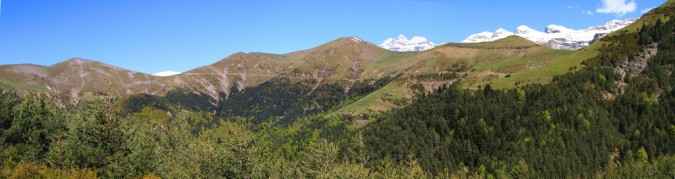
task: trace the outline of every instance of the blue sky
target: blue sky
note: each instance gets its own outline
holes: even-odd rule
[[[501,0],[480,0],[462,1],[440,0],[390,0],[386,1],[364,0],[251,0],[241,1],[219,0],[0,0],[0,64],[29,63],[43,65],[50,65],[75,57],[95,60],[148,74],[166,70],[183,71],[210,64],[237,52],[262,52],[280,54],[311,48],[341,37],[356,36],[375,44],[400,34],[424,36],[435,43],[460,41],[471,34],[484,31],[493,31],[501,27],[512,31],[518,26],[524,24],[541,31],[549,24],[563,25],[576,30],[602,24],[608,20],[640,17],[644,10],[658,6],[667,0],[564,0],[560,1],[538,0],[507,1]]]

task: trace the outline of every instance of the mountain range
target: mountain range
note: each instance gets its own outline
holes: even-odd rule
[[[357,114],[388,110],[404,105],[418,94],[433,91],[440,87],[458,82],[466,88],[478,88],[489,83],[495,88],[508,88],[531,83],[547,83],[556,75],[563,74],[580,66],[581,61],[597,55],[595,48],[579,51],[561,51],[539,45],[551,36],[571,37],[578,32],[559,26],[549,26],[545,33],[521,26],[513,34],[501,28],[494,33],[472,36],[471,41],[493,41],[481,43],[448,43],[440,45],[429,42],[426,38],[417,36],[409,39],[402,35],[395,39],[389,39],[378,47],[357,37],[344,37],[311,49],[284,54],[250,53],[236,53],[217,62],[182,73],[160,74],[151,75],[127,70],[87,59],[75,58],[50,66],[43,66],[27,64],[0,66],[0,87],[12,88],[25,94],[29,92],[47,96],[64,104],[76,104],[83,99],[120,96],[135,94],[165,95],[180,91],[184,94],[193,94],[204,97],[200,104],[218,106],[233,100],[231,96],[254,95],[246,91],[258,91],[280,82],[302,84],[306,96],[314,95],[328,86],[339,87],[341,92],[333,91],[329,93],[335,96],[346,95],[364,88],[359,84],[374,84],[379,81],[383,85],[374,87],[371,91],[362,91],[364,96],[350,96],[355,100],[335,107],[335,114]],[[635,20],[615,21],[584,31],[587,36],[593,32],[613,32]],[[308,101],[296,101],[300,107]],[[253,101],[254,105],[261,103]],[[413,53],[408,51],[422,51]]]
[[[516,80],[520,80],[524,83],[540,83],[550,80],[553,75],[566,72],[566,70],[533,77],[520,77],[519,73],[535,72],[560,63],[563,58],[581,59],[584,55],[574,55],[570,52],[560,52],[541,46],[519,37],[515,36],[489,43],[481,44],[449,43],[421,53],[400,53],[389,51],[355,37],[344,37],[311,49],[286,54],[244,53],[234,54],[215,63],[172,76],[162,77],[127,70],[87,59],[75,58],[50,66],[44,66],[25,64],[0,66],[0,86],[4,88],[12,88],[25,94],[29,92],[50,97],[64,104],[75,104],[84,99],[90,98],[122,96],[133,94],[167,95],[177,90],[206,97],[202,103],[215,106],[222,102],[230,100],[233,94],[244,94],[265,84],[283,81],[290,83],[303,83],[309,96],[326,85],[339,87],[343,93],[350,93],[352,89],[357,89],[361,83],[373,83],[380,80],[385,80],[382,88],[366,97],[344,106],[336,113],[365,113],[390,109],[404,104],[419,93],[427,92],[463,79],[462,84],[474,88],[488,82],[498,83],[497,87],[507,87],[516,85]],[[569,66],[578,66],[579,60],[568,60],[562,65]],[[509,74],[514,77],[504,79]]]
[[[538,44],[545,45],[553,49],[566,50],[578,50],[586,47],[595,40],[605,35],[620,29],[634,23],[637,19],[630,18],[622,20],[612,20],[602,25],[589,27],[590,28],[579,30],[574,30],[563,26],[552,24],[546,27],[544,31],[539,31],[524,25],[517,27],[514,33],[503,28],[500,28],[493,32],[483,32],[470,35],[461,43],[469,43],[488,42],[498,40],[512,35],[516,35],[525,38]],[[411,39],[407,39],[404,35],[400,35],[396,38],[390,38],[381,43],[380,47],[388,50],[401,52],[422,51],[431,49],[439,45],[431,42],[424,37],[419,36],[415,36]]]
[[[581,30],[575,30],[562,26],[553,24],[546,27],[543,32],[534,29],[524,25],[517,27],[514,33],[501,28],[494,32],[483,32],[471,35],[461,42],[467,43],[488,42],[504,38],[512,35],[516,35],[527,39],[539,44],[546,45],[554,49],[567,50],[576,50],[587,47],[591,42],[605,35],[634,23],[638,19],[626,19],[624,20],[612,20],[600,26],[594,26]]]

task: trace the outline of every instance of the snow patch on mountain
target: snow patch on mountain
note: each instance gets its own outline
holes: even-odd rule
[[[379,47],[383,48],[388,50],[401,52],[420,51],[428,50],[433,48],[437,46],[437,44],[435,44],[424,37],[419,36],[415,36],[410,39],[401,34],[396,38],[390,38],[384,41]]]
[[[635,22],[638,19],[627,19],[623,20],[613,20],[599,26],[595,26],[580,30],[575,30],[559,25],[554,24],[547,26],[544,32],[539,31],[524,25],[522,25],[516,28],[515,33],[512,33],[501,28],[494,32],[483,32],[471,35],[461,42],[466,43],[473,43],[495,41],[512,35],[516,35],[527,39],[539,44],[548,46],[555,49],[568,50],[576,50],[587,47],[591,42],[607,34],[625,27]]]
[[[157,76],[163,76],[163,77],[176,75],[181,74],[181,72],[169,71],[163,71],[161,72],[160,72],[152,74],[152,75]]]

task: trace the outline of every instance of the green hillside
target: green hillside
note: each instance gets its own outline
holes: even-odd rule
[[[471,65],[471,70],[465,74],[466,76],[457,79],[463,88],[477,89],[488,84],[494,89],[508,89],[529,84],[545,84],[550,82],[554,76],[562,75],[585,67],[581,63],[598,55],[598,49],[608,42],[602,39],[581,50],[573,51],[556,50],[541,46],[518,36],[511,36],[494,42],[472,43],[450,43],[422,53],[402,53],[378,66],[412,66],[403,74],[443,73],[434,67],[445,66],[451,66],[462,61]],[[389,85],[389,88],[384,88],[352,104],[346,106],[336,113],[356,115],[367,113],[371,111],[386,111],[400,106],[390,103],[386,103],[385,95],[392,100],[408,100],[415,95],[413,90],[401,90],[420,82],[407,80],[402,80],[398,83]],[[662,9],[657,9],[645,15],[635,23],[622,30],[609,34],[608,37],[616,36],[625,31],[630,32],[636,31],[644,24],[654,24],[658,19],[665,20],[669,19],[662,10],[673,6],[673,2],[667,2]]]
[[[134,72],[94,61],[76,58],[49,66],[25,65],[0,65],[0,178],[672,178],[675,171],[675,73],[675,1],[668,1],[625,29],[609,34],[583,50],[571,51],[554,50],[515,36],[492,42],[480,43],[449,43],[423,52],[391,52],[354,37],[341,38],[310,49],[286,54],[238,53],[211,64],[172,77],[160,77]]]
[[[377,62],[372,71],[376,72],[380,69],[397,67],[401,68],[401,76],[392,83],[377,91],[337,111],[336,114],[345,114],[356,115],[378,111],[384,111],[398,107],[405,103],[394,103],[391,101],[408,101],[420,92],[427,91],[456,82],[460,83],[462,87],[475,89],[489,84],[498,89],[514,88],[518,85],[535,84],[544,84],[549,82],[557,75],[561,75],[581,67],[581,62],[592,57],[597,53],[590,49],[575,51],[554,50],[534,43],[521,37],[513,36],[493,42],[469,44],[463,43],[447,44],[426,52],[398,53],[390,58]],[[416,76],[430,76],[447,74],[456,73],[456,77],[452,79],[417,79]],[[424,85],[426,90],[416,91],[410,87]]]

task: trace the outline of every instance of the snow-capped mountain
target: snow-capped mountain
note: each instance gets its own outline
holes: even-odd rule
[[[415,36],[411,39],[406,38],[405,36],[401,34],[396,38],[390,38],[384,41],[379,47],[390,50],[395,51],[404,52],[417,51],[421,51],[428,50],[433,48],[437,45],[429,41],[424,37],[419,36]]]
[[[600,26],[595,26],[582,30],[575,30],[562,26],[553,24],[546,27],[547,28],[543,32],[536,30],[524,25],[517,27],[514,34],[501,28],[494,32],[483,32],[471,35],[461,42],[467,43],[488,42],[493,41],[507,37],[511,35],[516,35],[540,44],[548,46],[555,49],[568,50],[575,50],[587,47],[590,43],[598,38],[627,26],[638,20],[636,19],[627,19],[623,20],[612,20]]]
[[[494,32],[487,32],[487,31],[471,35],[462,42],[470,42],[474,43],[479,42],[493,41],[495,40],[504,38],[515,34],[502,28],[500,28]]]

